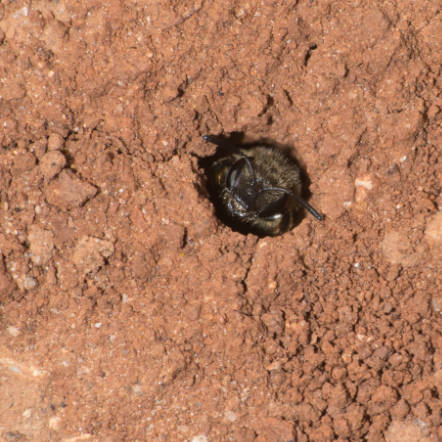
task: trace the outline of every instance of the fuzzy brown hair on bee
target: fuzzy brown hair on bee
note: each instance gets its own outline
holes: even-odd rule
[[[267,144],[260,144],[237,146],[229,144],[215,137],[207,135],[202,138],[218,146],[219,150],[210,161],[206,168],[209,184],[209,188],[217,208],[219,218],[230,227],[243,233],[253,233],[259,236],[275,236],[280,235],[292,229],[300,220],[303,208],[312,214],[318,220],[323,220],[323,216],[318,212],[300,196],[302,191],[302,175],[300,169],[294,160],[275,147]]]

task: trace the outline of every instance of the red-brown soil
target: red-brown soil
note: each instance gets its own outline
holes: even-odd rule
[[[441,441],[442,340],[441,335],[441,165],[441,18],[439,1],[217,1],[4,1],[0,5],[0,439],[7,441],[346,441]],[[268,139],[290,146],[310,177],[311,204],[327,216],[321,224],[308,215],[295,230],[273,239],[235,233],[216,219],[199,159],[213,154],[215,147],[202,141],[201,135],[242,132],[247,140]]]

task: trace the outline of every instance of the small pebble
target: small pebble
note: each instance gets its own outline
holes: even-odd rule
[[[61,152],[57,151],[47,152],[41,159],[40,162],[40,169],[46,181],[49,181],[53,178],[65,167],[66,163],[66,158]]]
[[[64,139],[61,135],[54,133],[49,136],[48,141],[48,150],[51,151],[59,150],[64,144]]]
[[[30,276],[26,276],[24,280],[24,284],[23,285],[26,290],[31,290],[35,288],[38,284],[36,279]]]

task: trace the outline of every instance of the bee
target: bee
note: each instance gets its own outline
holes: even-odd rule
[[[301,197],[303,179],[301,171],[295,160],[288,156],[272,145],[260,143],[249,145],[233,145],[216,137],[205,135],[203,139],[219,146],[216,154],[209,159],[205,167],[208,177],[209,190],[211,194],[218,212],[218,216],[225,224],[242,233],[251,233],[261,236],[278,236],[290,230],[299,223],[302,217],[302,209],[305,209],[321,222],[324,217]]]

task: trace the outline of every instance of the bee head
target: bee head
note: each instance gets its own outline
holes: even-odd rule
[[[285,211],[289,194],[283,190],[285,189],[264,187],[256,178],[253,166],[249,158],[244,155],[230,168],[226,178],[226,202],[230,213],[237,217],[242,218],[246,217],[253,218],[261,218],[269,221],[279,219]]]
[[[243,155],[239,160],[234,163],[227,174],[226,183],[226,200],[229,211],[235,216],[241,218],[248,217],[252,219],[260,218],[266,221],[274,221],[280,219],[287,210],[288,205],[290,202],[303,207],[313,215],[317,220],[323,220],[323,216],[320,214],[309,204],[298,195],[283,188],[279,187],[266,187],[260,182],[256,178],[253,166],[250,160],[247,156]]]

